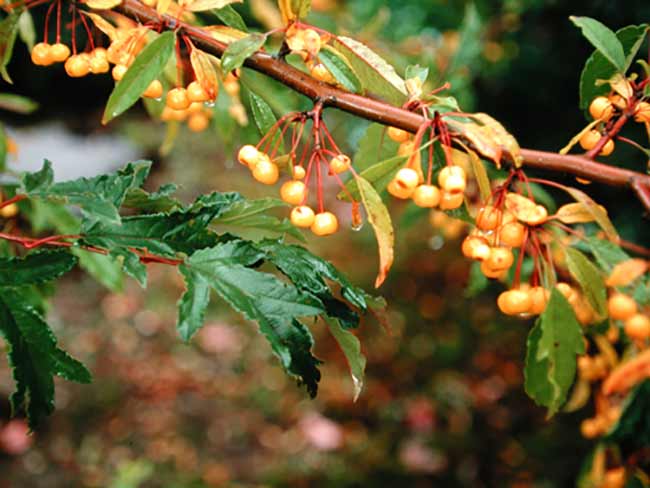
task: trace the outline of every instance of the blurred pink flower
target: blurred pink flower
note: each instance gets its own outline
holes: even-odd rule
[[[399,451],[399,457],[401,462],[409,471],[425,473],[436,473],[445,470],[447,466],[447,458],[441,453],[426,446],[421,442],[417,440],[409,440],[401,445]]]
[[[303,436],[309,444],[316,449],[324,451],[331,451],[342,447],[344,439],[343,430],[340,425],[329,419],[317,413],[313,412],[305,415],[299,422],[299,428]]]
[[[240,352],[243,347],[241,334],[233,327],[225,324],[216,323],[204,326],[199,334],[200,345],[205,352],[215,354],[222,354],[227,353],[236,354]]]
[[[12,420],[0,429],[0,449],[11,455],[20,455],[29,449],[33,442],[33,436],[29,435],[29,429],[27,423],[23,420]]]

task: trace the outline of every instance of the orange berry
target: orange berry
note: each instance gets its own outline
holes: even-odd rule
[[[338,230],[338,221],[336,217],[333,213],[325,211],[315,215],[314,221],[310,228],[313,233],[318,236],[323,236],[330,235],[334,233]]]
[[[600,119],[604,121],[608,121],[612,116],[614,112],[614,107],[611,101],[606,97],[601,96],[594,98],[589,107],[589,112],[591,116],[595,119]]]
[[[451,193],[443,190],[440,197],[439,208],[443,210],[450,210],[458,208],[462,205],[464,201],[464,197],[463,193]]]
[[[303,205],[294,208],[291,212],[290,217],[290,221],[294,226],[302,228],[306,228],[311,227],[314,222],[315,218],[315,213],[309,206]]]
[[[166,101],[166,105],[171,108],[175,110],[184,110],[189,107],[190,103],[187,92],[185,88],[179,87],[170,90],[167,94]]]
[[[295,165],[297,166],[293,166],[292,175],[292,177],[296,180],[301,180],[305,178],[306,174],[304,167]]]
[[[545,309],[550,295],[549,291],[543,287],[539,286],[535,286],[528,290],[529,295],[531,299],[531,306],[529,310],[531,314],[538,315],[542,313]]]
[[[64,62],[70,55],[70,50],[68,46],[62,43],[54,43],[50,48],[50,55],[53,62]]]
[[[573,307],[576,317],[576,318],[581,325],[587,325],[593,322],[595,317],[595,314],[591,306],[583,296],[579,295],[577,300],[571,304]]]
[[[620,293],[613,293],[608,300],[608,312],[611,319],[618,320],[626,320],[636,314],[638,309],[636,301],[630,296]]]
[[[461,193],[465,190],[466,184],[466,175],[464,170],[461,166],[453,165],[443,167],[438,176],[438,182],[441,188],[447,192],[452,193]]]
[[[558,282],[555,286],[566,299],[570,303],[574,302],[578,296],[576,291],[569,284],[562,282]]]
[[[650,103],[641,101],[637,104],[634,115],[634,121],[641,122],[650,123]]]
[[[434,185],[430,185],[424,184],[416,187],[412,195],[413,202],[420,207],[427,208],[431,208],[436,206],[440,201],[441,197],[440,190]]]
[[[19,208],[17,204],[13,203],[0,208],[0,217],[7,219],[9,219],[15,217],[19,212]]]
[[[498,296],[497,303],[499,308],[505,315],[517,315],[528,312],[532,305],[532,301],[527,290],[512,289],[503,292]]]
[[[625,321],[624,328],[625,332],[631,339],[644,341],[650,337],[650,318],[645,315],[637,313]]]
[[[532,226],[543,224],[547,220],[548,216],[548,211],[544,206],[540,205],[536,205],[534,210],[527,214],[522,220],[526,223]]]
[[[414,192],[414,189],[410,188],[406,188],[402,186],[394,179],[389,182],[387,186],[387,191],[393,196],[400,199],[409,199]]]
[[[476,218],[476,226],[480,229],[485,231],[490,230],[494,230],[499,224],[502,219],[502,212],[498,209],[490,205],[488,205],[479,209]]]
[[[34,46],[31,52],[31,59],[34,64],[42,66],[46,66],[52,64],[54,60],[53,59],[51,51],[51,46],[46,43],[42,42],[35,45]]]
[[[401,129],[394,127],[390,126],[387,130],[387,134],[390,139],[396,142],[401,143],[406,142],[410,137],[410,133]]]
[[[306,198],[307,192],[306,185],[302,181],[296,180],[291,180],[284,183],[281,187],[280,191],[281,199],[287,203],[294,205],[301,205]]]
[[[618,109],[621,110],[625,109],[628,105],[627,100],[620,95],[615,93],[615,94],[610,95],[608,98],[612,105]]]
[[[603,484],[600,486],[603,488],[622,488],[625,486],[626,478],[625,467],[620,467],[607,470],[604,477]]]
[[[240,87],[239,82],[234,79],[229,79],[228,78],[223,82],[223,86],[226,93],[231,97],[237,97],[240,91]]]
[[[509,248],[503,247],[494,247],[490,249],[490,254],[486,260],[488,266],[494,270],[506,270],[511,267],[514,262],[514,257],[512,252]]]
[[[106,73],[110,70],[110,66],[106,58],[94,56],[90,56],[88,60],[88,64],[90,72],[94,74],[99,74]]]
[[[204,102],[209,100],[209,95],[203,87],[198,81],[193,81],[188,85],[187,90],[187,96],[190,102]]]
[[[251,167],[255,166],[261,158],[261,154],[259,150],[253,145],[247,144],[240,148],[238,155],[238,159],[240,163],[246,166]]]
[[[90,66],[88,61],[87,56],[77,55],[71,55],[66,61],[64,66],[67,74],[71,77],[82,77],[87,75],[90,71]]]
[[[344,154],[339,154],[330,160],[329,166],[332,173],[337,174],[343,173],[349,169],[351,164],[350,158]]]
[[[192,114],[199,113],[205,113],[204,108],[205,110],[205,107],[203,103],[199,102],[194,102],[192,103],[191,103],[188,109],[187,108],[188,113]]]
[[[602,136],[597,130],[591,130],[582,135],[582,136],[579,140],[581,147],[586,150],[590,150],[594,148]]]
[[[166,121],[177,121],[182,122],[187,118],[188,114],[187,110],[175,110],[165,106],[161,114],[161,120]]]
[[[163,87],[160,81],[156,79],[152,81],[142,95],[143,97],[147,98],[158,99],[162,97],[163,91]]]
[[[486,239],[482,237],[469,235],[463,241],[461,248],[463,255],[471,259],[478,260],[483,260],[489,257],[491,250]]]
[[[614,150],[615,149],[615,145],[614,141],[611,139],[605,143],[599,154],[603,156],[607,156],[611,154]]]
[[[595,419],[585,419],[581,424],[580,429],[583,436],[588,439],[592,439],[598,436],[602,432],[600,423]]]
[[[189,116],[188,123],[188,127],[191,131],[196,132],[201,132],[207,129],[209,125],[210,121],[209,117],[202,113],[194,113]]]
[[[253,177],[258,181],[264,184],[269,185],[275,184],[279,178],[279,170],[277,165],[267,159],[262,159],[255,165],[252,171]]]
[[[525,227],[518,222],[511,222],[502,226],[499,231],[499,239],[501,243],[507,246],[515,248],[522,246],[524,240],[525,234]]]
[[[112,72],[112,76],[115,81],[120,81],[123,77],[126,72],[127,72],[128,68],[126,65],[118,64],[113,67]]]

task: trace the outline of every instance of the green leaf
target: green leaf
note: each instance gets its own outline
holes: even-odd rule
[[[291,8],[293,13],[294,11],[299,19],[304,19],[309,13],[311,9],[311,0],[291,0]]]
[[[570,19],[574,24],[580,28],[584,36],[621,74],[625,74],[626,66],[626,59],[623,47],[621,43],[614,32],[598,21],[588,17],[583,17],[571,16]]]
[[[123,202],[123,206],[128,208],[141,210],[147,212],[168,212],[181,207],[181,203],[175,198],[171,196],[177,189],[176,184],[167,184],[160,187],[158,191],[150,193],[140,188],[133,188],[129,189]]]
[[[616,264],[630,259],[630,256],[617,245],[610,241],[595,237],[589,237],[586,242],[595,258],[598,263],[605,272],[609,273]]]
[[[219,296],[247,318],[258,322],[261,331],[268,340],[287,372],[295,376],[305,385],[312,396],[316,394],[320,374],[317,368],[319,362],[310,352],[314,341],[307,329],[296,318],[319,315],[324,312],[321,304],[310,295],[302,293],[294,287],[269,274],[260,272],[247,267],[256,263],[263,254],[244,241],[234,240],[214,247],[198,251],[191,256],[181,268],[200,276],[209,283]]]
[[[367,46],[351,38],[339,36],[333,39],[333,46],[344,55],[351,65],[362,84],[364,92],[376,94],[393,104],[401,106],[406,98],[406,91],[404,81],[390,64]]]
[[[343,54],[331,46],[326,45],[319,51],[319,59],[337,81],[347,90],[353,93],[359,93],[362,89],[361,82],[351,66],[349,62]]]
[[[645,380],[634,388],[625,399],[622,408],[622,412],[617,423],[613,426],[607,434],[605,440],[610,442],[624,444],[634,450],[644,448],[650,441],[650,417],[647,415],[650,408],[650,380]]]
[[[31,198],[52,202],[79,206],[84,216],[90,221],[101,220],[111,223],[120,223],[120,216],[118,210],[130,190],[142,186],[151,169],[151,161],[141,161],[130,163],[115,173],[57,183],[52,183],[53,176],[50,163],[46,161],[42,170],[37,173],[23,175],[23,187],[26,194]]]
[[[357,151],[354,155],[353,160],[354,167],[358,172],[363,171],[369,167],[394,156],[398,150],[399,144],[386,136],[386,127],[377,123],[373,123],[368,126],[364,135],[359,142]],[[367,180],[369,177],[364,176]]]
[[[0,74],[7,83],[14,84],[7,71],[7,67],[12,57],[15,41],[19,28],[19,22],[22,10],[22,8],[14,8],[0,23]]]
[[[379,287],[385,279],[392,265],[394,258],[394,232],[390,215],[381,198],[370,182],[359,176],[355,177],[361,198],[366,211],[368,220],[373,228],[377,240],[379,252],[379,271],[375,283],[375,287]]]
[[[68,251],[44,251],[29,254],[24,257],[0,257],[0,288],[5,287],[14,287],[38,284],[51,281],[63,275],[72,269],[77,262],[77,258]]]
[[[303,292],[311,294],[318,298],[324,305],[327,313],[330,317],[338,319],[345,328],[356,327],[359,321],[359,316],[344,303],[333,297],[331,288],[327,284],[326,280],[332,281],[341,286],[341,296],[363,312],[367,310],[366,294],[363,290],[352,285],[346,277],[336,269],[333,265],[300,246],[285,244],[279,241],[267,240],[259,243],[257,247],[266,253],[266,259],[286,275],[297,288]]]
[[[217,9],[211,11],[214,15],[218,17],[224,24],[235,29],[246,32],[247,31],[247,27],[244,21],[241,16],[231,5],[227,5],[227,6]]]
[[[458,49],[455,53],[451,61],[447,72],[452,75],[462,68],[464,69],[469,66],[473,66],[481,55],[483,46],[481,31],[482,25],[478,11],[474,2],[470,2],[466,4],[462,26],[460,30],[460,38],[458,44]]]
[[[271,108],[263,98],[252,91],[249,90],[250,104],[254,120],[261,135],[267,134],[276,125],[277,120]],[[280,131],[276,131],[269,146],[274,148],[280,136]],[[284,143],[281,139],[278,146],[280,155],[284,153]]]
[[[29,114],[38,109],[38,103],[26,97],[9,93],[0,93],[0,109],[22,114]]]
[[[603,85],[597,85],[597,80],[609,80],[615,75],[616,69],[607,59],[603,54],[596,50],[591,55],[586,62],[581,74],[580,81],[580,107],[586,110],[591,102],[596,96],[605,95],[611,90],[607,84]],[[647,24],[643,24],[638,26],[628,26],[617,31],[616,36],[623,48],[625,55],[625,71],[627,71],[638,51],[646,35],[648,28]]]
[[[228,224],[237,225],[237,223],[264,212],[270,209],[280,207],[287,207],[286,203],[279,199],[273,198],[262,198],[264,199],[248,200],[241,199],[235,202],[225,211],[215,219],[215,224]]]
[[[36,41],[36,33],[33,18],[29,10],[24,10],[20,16],[19,20],[18,33],[21,39],[25,44],[30,53]]]
[[[175,31],[166,31],[160,35],[140,52],[123,77],[116,85],[108,100],[101,123],[105,124],[122,113],[135,104],[153,80],[157,79],[174,52],[176,42]]]
[[[407,158],[404,156],[395,156],[371,166],[359,173],[359,176],[376,188],[378,192],[385,189],[388,184],[398,171],[404,164]],[[344,184],[349,194],[344,191],[339,192],[337,198],[341,200],[349,200],[351,195],[353,199],[358,200],[361,196],[358,181],[354,178]]]
[[[10,398],[14,412],[21,408],[26,412],[32,429],[54,409],[54,388],[53,375],[58,375],[70,380],[86,383],[91,382],[91,375],[84,366],[57,347],[56,339],[48,326],[39,314],[29,303],[25,296],[17,290],[6,288],[0,296],[0,332],[7,343],[9,359],[17,389]]]
[[[525,389],[528,395],[538,404],[548,407],[548,416],[554,415],[566,400],[567,393],[574,380],[576,368],[576,355],[584,353],[584,347],[582,331],[571,306],[560,292],[554,288],[551,293],[549,301],[546,308],[531,331],[528,338],[525,368]]]
[[[185,279],[186,290],[182,296],[178,304],[178,316],[177,329],[182,339],[187,342],[203,325],[205,317],[205,312],[209,303],[210,295],[209,297],[210,286],[208,281],[199,273],[194,273],[189,269],[182,266],[180,270]]]
[[[606,288],[601,274],[598,268],[577,249],[569,247],[565,250],[567,265],[571,274],[579,284],[584,295],[600,320],[607,316],[607,297]]]
[[[221,61],[221,65],[223,73],[227,73],[240,67],[244,64],[245,60],[263,46],[266,41],[266,36],[259,33],[253,33],[244,38],[231,43],[228,46],[224,52]]]
[[[427,80],[429,72],[429,68],[418,65],[408,65],[405,71],[405,79],[419,79],[423,84]]]
[[[466,287],[464,295],[468,298],[475,297],[486,289],[489,285],[489,280],[481,270],[480,267],[480,263],[476,262],[473,262],[470,268],[470,272],[467,286]]]
[[[139,256],[130,250],[117,248],[110,251],[109,256],[115,260],[116,262],[120,264],[123,271],[138,282],[142,288],[146,288],[147,284],[147,268],[141,260]]]
[[[614,241],[618,240],[618,234],[609,217],[606,210],[595,202],[584,192],[576,188],[566,186],[562,186],[563,189],[573,197],[576,201],[581,203],[589,213],[593,216],[595,220],[607,235],[609,239]]]
[[[351,332],[341,327],[336,321],[325,319],[330,332],[343,352],[346,358],[353,383],[354,393],[354,401],[357,400],[363,388],[364,377],[366,364],[366,358],[361,351],[361,345],[359,339]]]

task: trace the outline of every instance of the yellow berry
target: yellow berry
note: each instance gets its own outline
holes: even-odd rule
[[[71,55],[66,61],[64,66],[67,74],[71,77],[82,77],[87,75],[90,71],[90,66],[88,60],[86,56],[78,55]]]
[[[187,90],[187,96],[190,102],[204,102],[209,100],[209,96],[201,84],[197,81],[193,81],[188,85]]]
[[[175,110],[165,106],[163,109],[161,116],[161,120],[166,121],[176,121],[183,122],[187,117],[189,113],[185,110]]]
[[[585,419],[581,424],[580,429],[583,436],[588,439],[592,439],[598,436],[602,432],[600,423],[594,419]]]
[[[207,129],[209,125],[210,121],[209,117],[202,113],[194,113],[189,116],[188,123],[188,127],[191,131],[196,132],[201,132]]]
[[[471,259],[483,261],[489,257],[491,250],[486,239],[482,237],[469,235],[463,241],[461,248],[463,255]]]
[[[600,119],[604,121],[608,121],[612,116],[614,112],[614,107],[611,101],[607,97],[599,96],[594,99],[591,103],[589,107],[589,111],[591,116],[595,119]]]
[[[394,178],[397,185],[403,188],[411,190],[415,190],[419,182],[419,177],[418,173],[414,170],[410,168],[401,168],[397,173]]]
[[[260,159],[261,152],[253,145],[248,144],[239,149],[238,155],[238,159],[240,163],[246,166],[250,167],[255,166]]]
[[[126,65],[118,64],[113,67],[112,72],[112,76],[115,81],[120,81],[128,70],[128,68]]]
[[[387,134],[390,139],[396,142],[401,143],[406,142],[410,137],[410,133],[401,129],[392,126],[387,128]]]
[[[309,206],[303,205],[294,208],[291,212],[290,217],[290,221],[294,226],[302,228],[306,228],[311,227],[314,222],[315,218],[315,213]]]
[[[496,269],[491,267],[488,259],[484,259],[481,263],[480,270],[486,277],[490,278],[499,279],[504,277],[507,273],[507,269]]]
[[[645,315],[637,313],[625,321],[624,328],[625,332],[631,339],[644,341],[650,337],[650,318]]]
[[[313,233],[318,236],[323,236],[330,235],[334,233],[338,230],[338,221],[335,215],[330,212],[325,211],[315,215],[314,221],[310,228]]]
[[[350,158],[344,154],[339,154],[330,160],[329,166],[332,173],[337,174],[343,173],[349,169],[351,164]]]
[[[486,231],[490,230],[494,230],[499,224],[502,219],[502,212],[498,209],[490,205],[488,205],[479,209],[476,218],[476,226],[480,229]]]
[[[1,208],[0,209],[0,217],[7,219],[9,219],[15,217],[19,212],[19,208],[17,204],[16,203],[12,203],[10,204],[5,206]]]
[[[458,208],[463,204],[464,198],[463,193],[451,193],[444,190],[441,192],[441,196],[439,204],[439,208],[443,210],[450,210]]]
[[[494,270],[506,270],[511,267],[514,262],[514,256],[512,252],[509,248],[503,247],[494,247],[490,249],[490,254],[486,260],[488,266]]]
[[[439,204],[441,197],[440,190],[434,185],[428,185],[419,185],[414,191],[412,195],[413,202],[419,207],[430,208],[437,206]]]
[[[608,298],[608,312],[611,319],[618,320],[626,320],[636,314],[638,309],[636,301],[630,296],[620,293],[615,293]]]
[[[502,292],[499,296],[497,302],[499,308],[505,315],[517,315],[526,313],[530,310],[532,303],[531,298],[527,290],[513,289]]]
[[[637,104],[635,109],[634,116],[635,121],[640,122],[650,123],[650,103],[641,101]]]
[[[252,171],[252,174],[255,179],[260,182],[267,185],[271,185],[276,183],[279,177],[279,171],[278,166],[274,163],[266,159],[261,159],[263,160],[258,161]]]
[[[94,56],[90,56],[90,58],[88,61],[88,65],[91,73],[95,74],[99,74],[106,73],[110,70],[110,66],[106,58],[98,57]]]
[[[50,54],[53,62],[64,62],[70,55],[70,50],[68,46],[62,43],[54,43],[50,48]]]
[[[611,139],[605,143],[599,154],[603,156],[607,156],[611,154],[614,150],[615,149],[615,145],[614,141]]]
[[[166,101],[166,105],[171,108],[175,110],[184,110],[189,108],[190,102],[187,92],[185,88],[179,87],[170,90],[167,94]]]
[[[304,167],[295,165],[297,166],[293,166],[292,175],[293,179],[297,180],[301,180],[305,178],[306,174]]]
[[[466,175],[464,170],[462,167],[455,165],[451,165],[443,168],[438,175],[438,182],[441,188],[447,192],[452,193],[461,193],[465,190],[466,184]]]
[[[392,179],[387,186],[387,191],[393,196],[400,199],[406,199],[410,198],[414,191],[414,189],[404,187],[398,183],[395,179]]]
[[[501,243],[507,246],[515,248],[522,246],[524,240],[525,234],[525,227],[518,222],[511,222],[502,226],[499,230],[499,239]]]
[[[303,203],[306,198],[307,194],[307,190],[306,186],[302,181],[296,180],[292,180],[284,183],[281,187],[280,191],[281,199],[287,203],[294,205],[299,205]]]
[[[581,136],[579,142],[582,148],[586,150],[590,150],[595,147],[598,142],[602,136],[598,131],[594,130],[590,130]]]
[[[603,484],[600,486],[603,488],[624,488],[626,480],[625,467],[619,467],[607,470],[604,477]]]
[[[53,59],[50,45],[42,42],[35,45],[34,46],[31,52],[31,59],[34,64],[42,66],[46,66],[52,64],[54,60]]]
[[[532,314],[538,315],[542,313],[545,309],[550,295],[550,292],[543,287],[539,286],[535,286],[528,290],[529,295],[531,299],[531,306],[529,312]]]
[[[313,77],[319,81],[331,84],[335,83],[335,79],[326,67],[322,64],[318,63],[311,68],[310,72]]]
[[[156,79],[152,81],[142,95],[143,97],[147,98],[158,99],[162,97],[163,91],[163,87],[160,81]]]

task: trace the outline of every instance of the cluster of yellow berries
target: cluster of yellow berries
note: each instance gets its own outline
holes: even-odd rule
[[[62,43],[56,43],[51,45],[44,42],[35,44],[31,52],[31,58],[34,64],[41,66],[48,66],[56,63],[65,62],[64,67],[67,74],[71,77],[79,78],[91,74],[102,74],[108,72],[110,68],[108,57],[108,51],[103,48],[96,48],[91,51],[72,55],[69,47]]]
[[[328,42],[328,36],[321,36],[316,30],[309,28],[299,28],[294,25],[287,30],[286,37],[286,41],[287,45],[292,52],[301,56],[309,70],[312,77],[320,81],[330,84],[337,84],[336,80],[332,74],[318,58],[318,54],[322,46]]]
[[[438,175],[438,186],[424,182],[424,178],[420,166],[420,159],[416,153],[418,149],[413,142],[409,133],[398,128],[389,127],[387,131],[389,138],[399,143],[398,155],[409,156],[406,167],[400,169],[389,183],[387,189],[390,194],[399,199],[412,199],[417,206],[428,208],[438,207],[443,210],[450,210],[460,207],[464,201],[464,194],[467,184],[467,176],[463,167],[456,165],[448,165],[441,170]]]
[[[205,130],[209,125],[213,112],[208,105],[213,103],[217,95],[208,94],[201,84],[197,81],[193,81],[186,87],[178,87],[170,89],[167,93],[165,100],[165,106],[161,115],[162,121],[187,121],[188,128],[195,132],[200,132]],[[159,95],[151,98],[160,98],[162,95],[162,86]],[[144,96],[151,96],[145,92]]]

